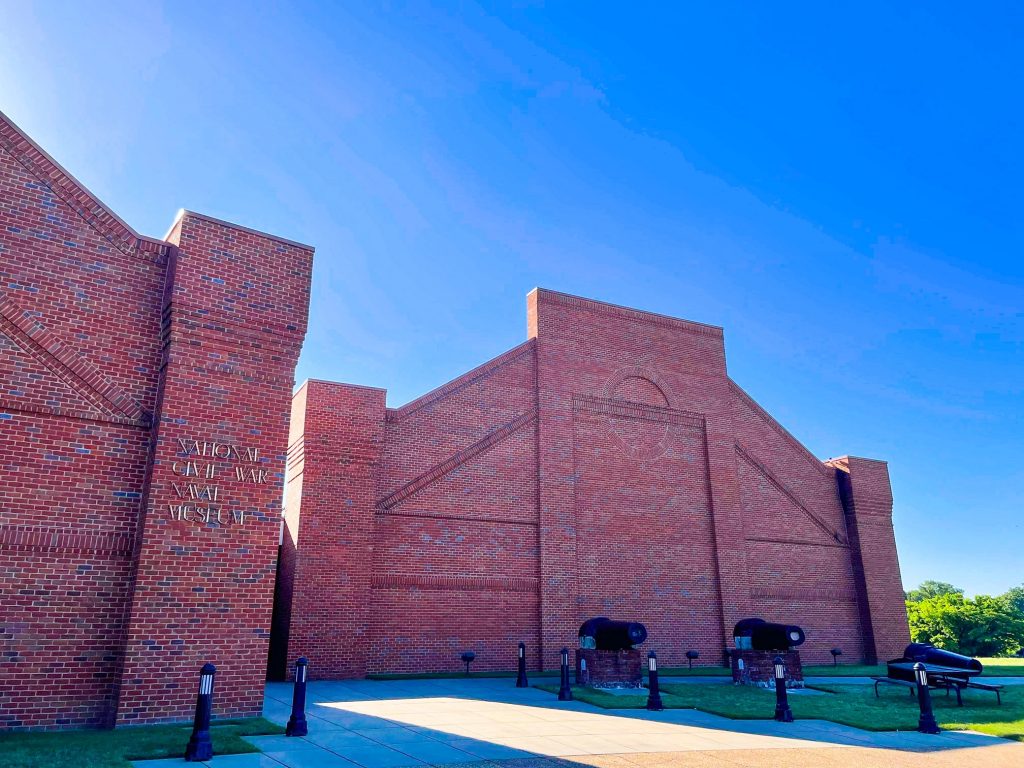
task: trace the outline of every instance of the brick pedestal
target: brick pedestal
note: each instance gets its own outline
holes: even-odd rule
[[[642,686],[643,669],[640,651],[633,649],[621,651],[612,651],[592,649],[576,649],[576,684],[594,687],[608,687],[629,688]]]
[[[791,651],[783,653],[773,651],[743,650],[733,649],[730,654],[733,683],[774,689],[774,658],[779,655],[783,657],[786,667],[786,688],[804,688],[801,659],[798,651]]]

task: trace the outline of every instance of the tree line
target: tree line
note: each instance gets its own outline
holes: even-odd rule
[[[1024,655],[1024,584],[998,596],[978,595],[973,598],[965,598],[963,589],[948,583],[928,580],[905,594],[911,638],[915,642],[930,643],[940,648],[965,655],[986,657]]]

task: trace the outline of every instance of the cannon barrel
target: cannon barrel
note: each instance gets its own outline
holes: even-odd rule
[[[759,618],[750,618],[739,621],[734,628],[734,640],[737,649],[745,650],[788,650],[803,643],[806,639],[804,631],[799,626],[771,623]]]
[[[634,622],[614,621],[605,617],[596,617],[587,621],[580,627],[579,634],[581,648],[591,647],[601,650],[627,650],[644,642],[647,637],[647,630],[642,623]]]
[[[972,674],[980,674],[983,670],[983,665],[976,659],[963,655],[937,648],[929,644],[919,643],[911,643],[905,648],[904,657],[909,662],[921,662],[928,665],[944,666],[963,670]]]

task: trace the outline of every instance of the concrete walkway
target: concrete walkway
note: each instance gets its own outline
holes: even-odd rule
[[[947,732],[933,737],[914,732],[874,733],[828,722],[807,720],[785,725],[769,721],[736,721],[693,710],[669,710],[658,713],[635,710],[608,711],[577,702],[558,702],[553,695],[533,689],[516,689],[510,679],[315,682],[309,685],[309,736],[303,739],[280,736],[249,737],[264,753],[214,757],[208,765],[215,768],[399,768],[406,766],[491,764],[495,761],[511,761],[504,768],[569,768],[586,765],[602,768],[639,768],[675,765],[732,768],[739,766],[1024,766],[1024,745],[975,733]],[[283,726],[289,716],[291,684],[268,684],[264,715]],[[138,768],[180,768],[186,764],[180,760],[137,761]]]

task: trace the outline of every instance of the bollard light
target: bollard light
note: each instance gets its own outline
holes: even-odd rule
[[[526,647],[524,642],[520,642],[518,646],[518,673],[516,683],[516,687],[521,688],[529,687],[526,671]]]
[[[918,731],[927,734],[939,734],[940,730],[933,713],[926,667],[920,662],[916,662],[913,668],[917,686],[920,713]]]
[[[286,727],[286,736],[293,737],[299,737],[308,735],[308,726],[305,713],[306,687],[308,674],[308,660],[304,657],[300,657],[296,662],[292,709],[290,717]]]
[[[470,665],[475,658],[476,654],[472,651],[466,651],[461,654],[461,659],[465,665],[465,674],[468,676],[470,673]]]
[[[834,666],[837,666],[837,658],[843,654],[843,652],[841,648],[836,647],[831,649],[830,652],[833,658]]]
[[[213,755],[213,751],[210,736],[210,722],[212,710],[212,700],[214,680],[216,669],[212,663],[206,663],[201,669],[199,686],[194,717],[193,730],[184,755],[185,760],[191,762],[201,762],[209,760]]]
[[[558,695],[558,700],[563,701],[572,701],[573,697],[569,680],[568,663],[569,652],[567,647],[563,647],[561,651],[561,665],[560,672],[561,674],[560,687]]]
[[[688,666],[691,671],[693,662],[693,661],[699,658],[699,652],[696,650],[688,650],[685,655],[688,660]]]
[[[784,660],[781,655],[776,655],[773,662],[774,666],[775,683],[776,691],[776,706],[774,720],[781,722],[793,722],[794,718],[788,703],[788,696],[786,686],[786,670]]]
[[[648,662],[649,694],[645,709],[652,711],[662,711],[664,708],[660,693],[656,654],[653,650],[648,653]]]

